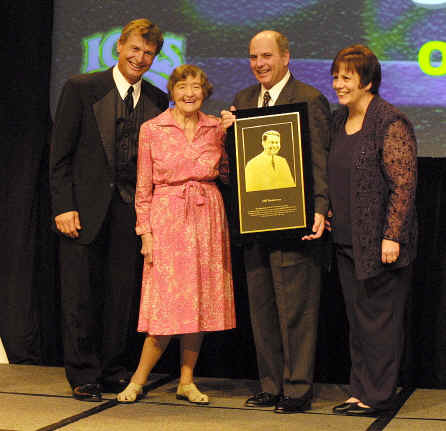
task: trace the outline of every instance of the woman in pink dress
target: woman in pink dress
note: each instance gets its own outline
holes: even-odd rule
[[[144,123],[140,130],[136,195],[137,233],[142,239],[141,253],[145,256],[138,330],[147,333],[138,367],[126,389],[118,395],[118,402],[135,402],[141,395],[148,376],[166,348],[172,336],[180,334],[181,374],[176,397],[197,404],[208,404],[208,396],[200,392],[193,382],[193,372],[205,332],[231,329],[235,327],[235,316],[228,227],[221,195],[214,181],[219,176],[223,181],[227,180],[228,165],[223,142],[226,125],[216,118],[200,112],[201,104],[212,93],[212,87],[203,71],[196,66],[182,65],[174,70],[168,82],[169,96],[175,106],[168,109],[157,117]]]

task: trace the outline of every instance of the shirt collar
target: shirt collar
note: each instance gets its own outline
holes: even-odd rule
[[[125,78],[120,71],[118,65],[116,64],[113,69],[113,76],[115,84],[122,99],[124,100],[127,94],[128,90],[131,85]],[[141,91],[141,85],[142,80],[140,80],[136,83],[132,85],[134,89],[133,94],[134,105],[135,107],[140,97]]]
[[[264,94],[267,90],[271,97],[269,104],[269,106],[273,106],[275,105],[280,94],[283,89],[291,76],[289,71],[288,69],[284,77],[270,89],[268,90],[262,85],[261,86],[261,90],[259,96],[258,103],[258,107],[262,107]]]

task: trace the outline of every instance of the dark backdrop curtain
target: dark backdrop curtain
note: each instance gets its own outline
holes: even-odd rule
[[[0,335],[4,343],[10,362],[48,365],[61,364],[62,356],[60,325],[59,288],[57,275],[56,238],[49,228],[48,160],[50,120],[49,107],[49,90],[53,1],[21,1],[3,0],[2,4],[6,39],[2,40],[3,70],[6,76],[2,90],[0,141],[0,240]],[[446,387],[446,159],[419,159],[418,211],[420,222],[419,256],[416,262],[411,301],[408,308],[408,349],[402,372],[402,383],[425,387]],[[249,319],[247,295],[240,250],[233,248],[235,293],[238,322],[238,328],[232,332],[212,334],[206,337],[197,369],[197,374],[221,377],[256,378],[256,360]],[[342,296],[334,267],[332,272],[326,274],[321,301],[320,326],[316,370],[316,381],[347,383],[349,366],[347,325]],[[174,342],[158,367],[158,371],[174,372],[178,366],[178,349]]]
[[[53,2],[46,0],[37,1],[27,0],[21,1],[3,0],[2,5],[5,37],[2,50],[4,83],[1,93],[5,98],[1,105],[2,126],[0,130],[0,158],[1,162],[0,203],[0,334],[5,346],[10,362],[21,363],[56,363],[60,357],[60,343],[57,300],[58,295],[55,291],[54,268],[54,238],[49,231],[48,168],[49,90]]]
[[[415,383],[419,386],[429,387],[446,388],[446,180],[446,158],[436,159],[419,159],[420,171],[418,185],[417,203],[420,233],[418,254],[416,265],[415,279],[411,314],[412,318],[411,332],[414,352],[413,373]]]

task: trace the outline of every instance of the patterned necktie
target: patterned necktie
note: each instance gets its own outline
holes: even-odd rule
[[[271,97],[268,91],[265,91],[263,99],[263,102],[262,107],[268,107],[269,102],[271,99]]]
[[[128,90],[127,94],[124,100],[124,103],[126,106],[128,114],[131,114],[134,108],[133,96],[132,95],[134,88],[133,90],[133,86],[130,86]]]
[[[274,171],[275,169],[274,154],[273,156],[272,154],[272,167]]]

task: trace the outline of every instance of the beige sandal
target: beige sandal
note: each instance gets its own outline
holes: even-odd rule
[[[179,384],[177,390],[176,395],[176,399],[189,401],[189,402],[194,404],[205,405],[209,404],[209,400],[207,395],[201,393],[198,389],[194,383],[191,383],[186,385],[182,384]]]
[[[142,397],[143,393],[143,385],[138,384],[136,383],[130,382],[126,388],[120,393],[117,396],[117,401],[124,404],[127,403],[133,403],[135,402]]]

